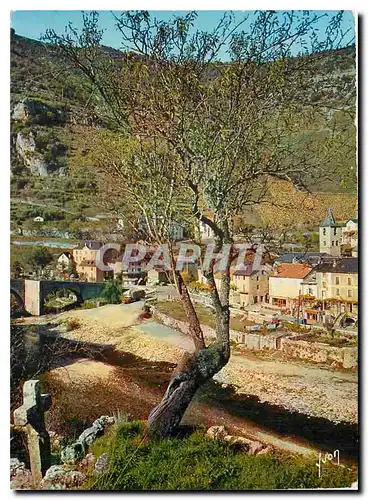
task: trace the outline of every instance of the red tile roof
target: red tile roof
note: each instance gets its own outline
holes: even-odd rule
[[[277,266],[277,272],[275,270],[271,277],[290,278],[303,279],[309,274],[313,267],[303,264],[293,264],[285,263]]]

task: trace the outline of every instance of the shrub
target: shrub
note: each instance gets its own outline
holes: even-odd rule
[[[102,294],[102,297],[106,299],[109,304],[117,304],[121,303],[122,294],[122,290],[120,284],[115,280],[110,282],[106,285],[106,286]]]
[[[208,292],[210,288],[209,287],[209,286],[200,282],[196,281],[192,282],[191,281],[188,285],[189,289],[198,292]]]
[[[66,323],[66,331],[72,331],[79,328],[81,326],[80,321],[76,318],[69,318]]]
[[[101,298],[92,299],[88,299],[83,302],[80,306],[81,309],[90,309],[95,308],[99,306],[108,304],[108,302],[105,298],[101,297]]]

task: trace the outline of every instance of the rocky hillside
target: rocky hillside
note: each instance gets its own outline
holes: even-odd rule
[[[50,203],[54,206],[61,206],[75,212],[78,204],[78,210],[89,210],[89,215],[93,215],[95,203],[93,204],[94,186],[83,164],[90,131],[105,124],[99,118],[98,108],[91,105],[91,94],[90,89],[77,72],[61,63],[50,46],[46,47],[42,43],[19,36],[12,31],[11,38],[11,165],[12,179],[11,192],[13,198],[36,202]],[[315,125],[317,131],[323,135],[328,129],[339,125],[343,119],[334,109],[336,103],[341,107],[354,108],[355,98],[355,47],[348,48],[324,54],[319,61],[314,78],[320,80],[320,92],[309,96],[307,87],[305,92],[311,102],[318,102],[326,107],[326,122]],[[355,192],[355,161],[354,146],[355,128],[351,125],[352,153],[351,158],[344,158],[341,165],[341,174],[338,179],[333,179],[322,186],[310,186],[316,191],[321,190],[329,192]],[[308,131],[302,130],[299,133],[308,135]],[[112,49],[105,49],[116,52],[118,57],[121,53]]]

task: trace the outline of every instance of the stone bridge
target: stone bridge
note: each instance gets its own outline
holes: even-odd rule
[[[69,290],[75,294],[77,298],[77,303],[81,303],[85,300],[100,297],[107,283],[105,282],[87,282],[65,281],[41,280],[29,280],[11,279],[10,288],[11,293],[15,296],[21,309],[26,311],[33,315],[38,316],[44,314],[44,302],[49,293],[62,289]]]

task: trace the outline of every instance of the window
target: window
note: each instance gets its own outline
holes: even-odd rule
[[[258,277],[257,275],[256,280],[259,281],[259,276]]]
[[[313,292],[312,288],[309,288],[308,291],[309,295],[312,295],[313,293]]]
[[[352,280],[349,276],[348,281],[348,286],[351,286],[352,284]]]
[[[259,290],[260,286],[258,284],[257,286],[257,290]]]
[[[339,277],[336,277],[335,280],[335,284],[338,285],[340,284]]]
[[[323,228],[323,234],[325,237],[326,233],[326,228]]]
[[[332,239],[332,246],[334,246],[334,241]]]
[[[336,296],[339,296],[340,294],[340,292],[338,288],[336,290]]]
[[[334,228],[334,235],[335,237],[337,233],[337,229],[335,228]]]
[[[348,290],[348,297],[352,297],[352,290]]]
[[[340,245],[339,244],[339,241],[337,239],[336,241],[336,246]]]
[[[326,246],[326,241],[323,241],[323,246]]]
[[[326,288],[326,282],[322,282],[322,287],[325,288]]]

